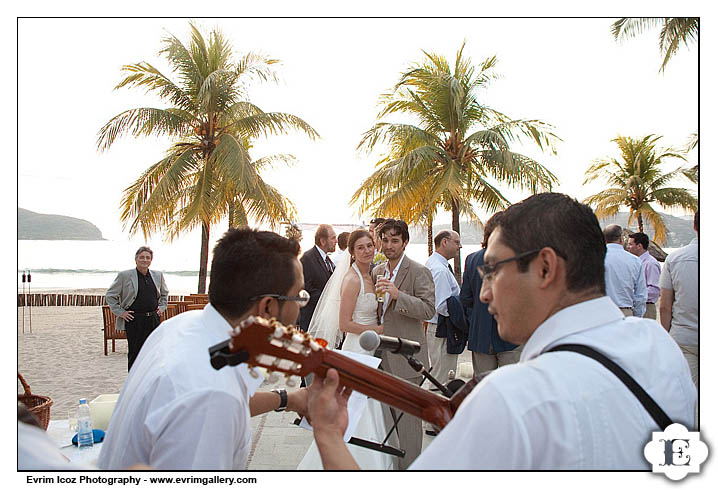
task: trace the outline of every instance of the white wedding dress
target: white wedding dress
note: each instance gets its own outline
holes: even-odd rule
[[[357,425],[353,437],[380,443],[384,442],[387,432],[383,416],[381,404],[376,400],[369,398],[365,409]],[[352,264],[352,269],[359,275],[361,288],[352,317],[353,322],[363,325],[376,325],[377,300],[374,293],[365,293],[364,281],[356,264]],[[351,444],[347,445],[361,470],[394,470],[394,458],[387,454]],[[314,470],[323,469],[321,459],[314,441],[297,468],[297,470]],[[367,355],[373,355],[373,351],[367,351],[359,345],[359,335],[348,332],[342,346],[342,350],[360,353]]]

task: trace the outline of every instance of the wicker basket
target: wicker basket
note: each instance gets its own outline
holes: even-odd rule
[[[52,399],[49,397],[32,394],[29,385],[18,371],[18,377],[24,389],[25,393],[23,394],[18,394],[18,401],[24,404],[28,409],[38,420],[43,428],[46,430],[49,424],[50,418],[50,408],[53,403]]]

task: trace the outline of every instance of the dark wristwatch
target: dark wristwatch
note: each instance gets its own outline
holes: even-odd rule
[[[286,411],[288,399],[287,391],[284,389],[273,389],[272,392],[279,394],[280,398],[280,404],[278,408],[273,411],[277,412],[282,412]]]

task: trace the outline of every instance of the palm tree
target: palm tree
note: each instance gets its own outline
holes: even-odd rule
[[[659,35],[659,49],[664,58],[661,66],[660,71],[664,71],[668,62],[675,54],[678,50],[681,44],[688,46],[689,41],[696,42],[699,32],[699,18],[621,18],[613,24],[611,30],[613,35],[616,40],[634,37],[639,34],[644,30],[656,26],[661,26],[661,31]]]
[[[195,25],[190,22],[191,40],[187,47],[172,34],[165,37],[161,51],[178,77],[177,84],[146,61],[122,67],[126,77],[114,88],[133,87],[155,93],[161,100],[169,104],[168,108],[136,108],[119,113],[99,130],[98,149],[107,150],[119,136],[128,133],[134,136],[165,135],[174,140],[163,159],[153,164],[123,193],[121,219],[132,235],[141,229],[145,237],[156,231],[164,230],[169,241],[199,225],[202,231],[198,293],[205,292],[210,227],[228,214],[232,223],[246,224],[249,217],[274,224],[294,218],[294,209],[291,203],[275,189],[263,182],[259,173],[268,161],[252,161],[247,150],[247,142],[261,136],[285,133],[292,129],[301,130],[314,140],[318,135],[312,127],[297,116],[278,112],[264,112],[248,100],[246,88],[251,82],[277,79],[272,67],[278,61],[250,52],[234,63],[232,48],[219,30],[212,30],[207,43]]]
[[[553,174],[533,159],[509,150],[510,143],[527,136],[541,149],[555,152],[554,145],[558,139],[551,131],[551,126],[538,120],[515,119],[479,102],[479,91],[486,88],[495,75],[496,57],[488,58],[475,68],[470,58],[463,56],[465,42],[458,51],[453,67],[440,55],[423,51],[426,59],[413,65],[401,75],[393,90],[381,97],[377,123],[365,133],[357,148],[370,152],[378,145],[386,143],[389,149],[376,165],[378,169],[354,192],[351,203],[359,203],[361,213],[370,209],[373,215],[401,217],[410,222],[425,222],[430,230],[434,215],[438,209],[450,210],[452,217],[452,230],[460,232],[459,218],[461,213],[477,220],[473,202],[491,212],[511,204],[488,179],[492,178],[500,182],[532,191],[550,189],[558,181]],[[380,119],[394,114],[405,114],[417,124],[384,122]],[[458,256],[455,260],[455,273],[461,277],[461,261]]]
[[[697,147],[699,143],[699,139],[698,132],[696,131],[690,134],[684,150],[687,153],[693,150]],[[695,184],[698,184],[699,164],[696,165],[688,169],[684,170],[684,174],[689,180]]]
[[[681,153],[670,148],[663,150],[657,149],[656,144],[661,137],[653,135],[646,136],[641,139],[619,136],[613,140],[620,150],[621,160],[613,158],[606,158],[598,160],[587,170],[584,184],[601,178],[607,182],[610,187],[585,199],[584,203],[596,206],[595,213],[599,219],[617,214],[622,206],[628,207],[630,212],[628,225],[636,218],[640,232],[644,232],[644,218],[650,222],[654,230],[654,241],[661,244],[665,241],[667,230],[661,217],[651,204],[657,204],[667,208],[675,208],[696,210],[698,203],[694,194],[685,188],[665,187],[674,178],[684,174],[684,169],[680,168],[664,174],[659,168],[665,159],[676,158],[686,161]]]

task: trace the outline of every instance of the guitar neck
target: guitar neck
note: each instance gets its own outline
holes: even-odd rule
[[[442,429],[451,419],[455,410],[451,407],[449,399],[435,394],[416,385],[388,373],[374,369],[354,360],[330,350],[325,350],[321,364],[314,371],[321,376],[325,376],[328,369],[333,368],[338,372],[341,383],[378,401],[420,418],[437,426]]]

